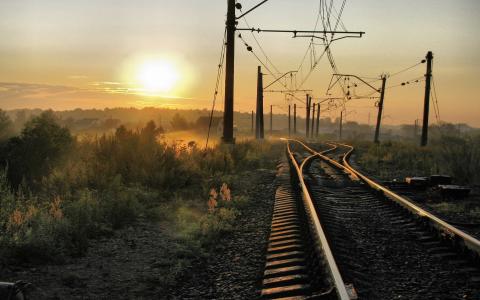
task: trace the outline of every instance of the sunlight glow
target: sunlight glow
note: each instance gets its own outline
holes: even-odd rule
[[[178,71],[176,67],[172,62],[165,60],[155,60],[153,61],[146,61],[138,67],[136,79],[141,86],[143,91],[150,94],[167,93],[171,92],[179,80],[180,76]]]

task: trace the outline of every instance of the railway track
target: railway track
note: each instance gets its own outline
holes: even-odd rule
[[[364,299],[480,299],[479,241],[423,210],[412,203],[368,178],[350,166],[348,159],[354,148],[347,145],[333,144],[319,152],[299,141],[289,140],[286,145],[290,166],[290,174],[285,170],[280,172],[263,283],[262,297],[267,298]]]

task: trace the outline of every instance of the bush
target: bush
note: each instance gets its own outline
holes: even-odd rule
[[[10,140],[10,150],[1,160],[6,160],[11,168],[0,173],[0,245],[2,254],[29,259],[41,258],[57,259],[63,255],[82,255],[88,248],[90,239],[107,234],[124,226],[135,223],[141,216],[168,223],[175,228],[175,236],[191,249],[200,249],[202,245],[213,245],[222,235],[231,231],[237,218],[248,203],[248,198],[237,195],[233,198],[226,183],[219,189],[210,208],[198,197],[209,192],[211,186],[217,186],[224,181],[234,182],[235,177],[231,174],[254,168],[273,167],[275,160],[271,158],[272,145],[267,142],[242,142],[233,147],[221,145],[205,150],[199,149],[195,143],[184,144],[168,143],[161,136],[163,130],[150,121],[144,128],[133,130],[120,126],[113,134],[105,134],[99,137],[84,137],[74,142],[68,130],[59,126],[53,114],[48,112],[28,123],[20,136]],[[52,150],[42,162],[28,156],[37,149],[42,153],[48,149]],[[37,170],[32,176],[29,172],[30,168]],[[16,176],[7,178],[7,172]],[[40,172],[39,166],[47,166]]]

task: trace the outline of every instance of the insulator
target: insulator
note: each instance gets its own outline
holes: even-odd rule
[[[251,46],[247,46],[247,50],[249,51],[253,51],[253,48]]]
[[[400,85],[405,86],[406,84],[404,82]]]
[[[240,3],[236,3],[235,6],[238,10],[241,10],[242,9],[242,5]]]
[[[424,60],[421,61],[422,64],[426,62],[425,58]]]

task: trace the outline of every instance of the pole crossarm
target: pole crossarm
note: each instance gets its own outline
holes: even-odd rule
[[[296,73],[299,71],[290,71],[284,74],[280,77],[276,79],[276,80],[269,84],[264,88],[264,90],[268,88],[286,76],[290,74]]]
[[[251,27],[253,28],[236,28],[237,31],[247,31],[260,33],[264,32],[265,33],[291,33],[296,37],[305,37],[303,36],[298,36],[298,34],[343,34],[354,35],[357,37],[362,37],[365,33],[366,32],[358,31],[343,31],[321,30],[289,30],[265,29],[255,28]]]
[[[292,94],[300,92],[311,92],[314,90],[264,90],[265,93],[277,93]]]
[[[364,83],[364,84],[368,86],[375,91],[379,93],[381,92],[381,89],[376,88],[371,85],[367,82],[359,77],[355,75],[349,74],[333,74],[333,76],[344,77],[353,77],[359,80]]]

